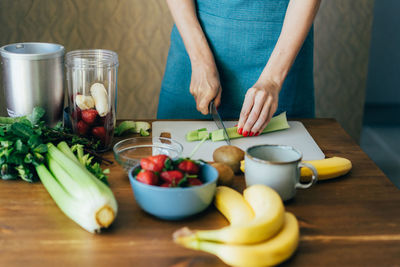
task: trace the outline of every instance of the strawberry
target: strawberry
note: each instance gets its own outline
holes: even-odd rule
[[[190,174],[198,174],[199,170],[199,166],[194,162],[191,160],[185,160],[181,162],[180,162],[178,166],[178,169],[182,170],[182,171],[187,173]]]
[[[82,135],[86,135],[89,129],[89,127],[86,123],[81,120],[77,122],[77,128],[78,134],[84,136]]]
[[[165,188],[173,187],[171,183],[167,182],[165,182],[161,184],[160,187],[167,187]]]
[[[173,170],[171,171],[165,171],[161,172],[160,177],[163,181],[173,184],[173,185],[177,185],[184,177],[183,173],[178,170]]]
[[[107,128],[108,127],[112,126],[114,124],[112,112],[109,112],[106,116],[102,117],[99,117],[98,124],[99,126],[103,126]]]
[[[158,178],[156,174],[154,172],[145,170],[141,170],[137,175],[136,177],[137,181],[141,182],[145,184],[152,185],[157,185],[158,183]]]
[[[164,155],[158,155],[154,156],[149,156],[151,157],[141,159],[140,164],[142,168],[143,169],[152,171],[157,172],[161,172],[164,167],[164,164],[165,162],[168,158],[168,156]]]
[[[94,136],[98,139],[104,144],[106,137],[106,132],[104,127],[103,126],[99,126],[97,127],[93,127],[91,132],[93,136]]]
[[[155,163],[147,158],[142,158],[140,161],[141,168],[145,170],[154,171],[156,171],[156,168]]]
[[[164,167],[166,160],[170,158],[169,157],[165,155],[161,154],[159,155],[157,155],[148,157],[148,159],[154,162],[159,172],[160,171],[164,168]]]
[[[95,122],[97,118],[98,114],[97,110],[93,109],[87,109],[89,110],[85,110],[81,111],[81,116],[83,121],[89,125],[93,125]]]
[[[71,112],[71,116],[73,120],[77,121],[81,120],[81,110],[80,108],[76,106]]]
[[[193,178],[195,179],[188,179],[188,185],[191,186],[196,186],[204,184],[197,178]]]

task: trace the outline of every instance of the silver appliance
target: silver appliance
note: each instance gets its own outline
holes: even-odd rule
[[[45,120],[50,126],[54,126],[58,121],[62,120],[64,95],[63,72],[64,47],[58,44],[46,43],[19,43],[6,45],[0,48],[0,53],[2,60],[3,86],[6,99],[7,111],[9,116],[14,117],[29,114],[35,106],[43,107],[46,111]]]

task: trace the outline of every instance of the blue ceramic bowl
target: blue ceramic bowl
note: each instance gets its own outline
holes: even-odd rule
[[[202,164],[200,167],[200,173],[204,185],[182,188],[167,188],[149,185],[139,182],[132,174],[140,165],[134,166],[129,172],[129,178],[134,194],[136,201],[143,210],[156,217],[167,220],[179,220],[198,213],[206,209],[211,203],[215,194],[218,175],[217,169],[208,164]]]

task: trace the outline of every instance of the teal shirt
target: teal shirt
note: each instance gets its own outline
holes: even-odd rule
[[[218,109],[224,119],[238,119],[246,92],[258,79],[270,56],[280,35],[289,0],[197,0],[196,4],[199,21],[202,27],[214,56],[220,77],[222,92],[221,105]],[[196,103],[189,91],[191,76],[191,63],[181,37],[175,25],[171,33],[171,43],[160,94],[157,118],[162,119],[202,119],[209,118],[196,110]],[[277,114],[285,110],[288,116],[301,118],[314,116],[313,52],[313,29],[311,29],[290,71],[287,76],[280,93]]]

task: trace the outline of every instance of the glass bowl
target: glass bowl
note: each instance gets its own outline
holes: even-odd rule
[[[153,155],[164,154],[168,156],[173,159],[180,157],[183,151],[183,147],[180,143],[175,140],[169,138],[159,137],[138,137],[136,138],[131,138],[123,140],[115,144],[113,148],[114,156],[116,160],[124,169],[127,173],[134,166],[140,163],[140,159]]]

